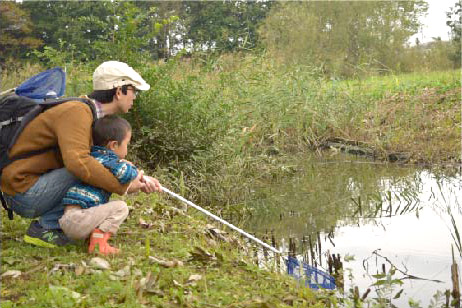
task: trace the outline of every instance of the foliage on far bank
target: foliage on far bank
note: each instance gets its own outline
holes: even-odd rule
[[[186,61],[180,57],[165,63],[149,63],[137,68],[151,85],[153,90],[142,93],[137,99],[133,110],[127,116],[134,128],[131,149],[133,160],[155,173],[162,179],[180,187],[180,182],[190,190],[189,195],[204,204],[238,204],[249,192],[241,187],[249,187],[252,182],[279,174],[291,174],[290,168],[283,168],[285,159],[294,154],[326,148],[332,140],[342,140],[360,144],[371,152],[376,159],[389,160],[390,154],[404,158],[405,162],[430,164],[460,162],[460,84],[458,71],[432,72],[370,77],[365,79],[342,80],[326,78],[319,67],[281,66],[264,56],[224,55],[203,63],[197,57]],[[91,73],[96,64],[88,66],[69,67],[67,96],[87,94],[91,89]],[[4,80],[15,74],[7,72]],[[40,69],[32,66],[30,71]]]
[[[236,204],[248,193],[243,187],[250,187],[252,182],[279,174],[290,174],[292,170],[283,168],[285,159],[296,153],[323,149],[329,140],[340,139],[359,143],[373,152],[376,159],[389,160],[392,154],[402,154],[406,163],[440,164],[460,161],[460,86],[458,72],[454,71],[374,77],[362,80],[333,80],[324,78],[315,67],[289,69],[277,66],[264,58],[224,56],[205,66],[179,62],[148,68],[143,73],[153,86],[153,90],[142,95],[136,105],[136,110],[128,115],[135,127],[133,146],[136,150],[136,157],[152,170],[164,170],[172,182],[184,181],[195,197],[207,204],[221,203]]]

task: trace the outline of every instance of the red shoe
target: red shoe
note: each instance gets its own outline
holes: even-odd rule
[[[90,236],[90,240],[88,250],[89,254],[95,252],[104,255],[117,254],[120,250],[116,248],[109,245],[108,241],[112,234],[108,232],[104,232],[99,229],[95,229],[91,234]]]

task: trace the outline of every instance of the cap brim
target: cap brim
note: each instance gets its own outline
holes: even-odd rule
[[[150,89],[150,85],[146,83],[143,84],[139,85],[136,85],[135,87],[136,89],[142,91],[146,91]]]

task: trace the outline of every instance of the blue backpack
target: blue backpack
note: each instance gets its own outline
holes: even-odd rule
[[[57,105],[71,101],[79,101],[88,105],[91,109],[93,114],[93,118],[96,119],[96,111],[94,105],[90,100],[76,97],[58,98],[64,94],[65,88],[65,72],[60,68],[54,68],[34,76],[23,83],[15,89],[10,90],[0,96],[0,178],[4,168],[14,161],[26,158],[52,150],[56,149],[57,146],[50,147],[12,157],[9,154],[10,151],[17,139],[28,123],[41,113]],[[0,189],[0,198],[3,206],[8,212],[9,219],[13,219],[13,214],[7,205]]]

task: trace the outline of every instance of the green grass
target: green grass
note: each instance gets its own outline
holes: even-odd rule
[[[22,237],[30,221],[16,216],[11,222],[2,214],[2,274],[11,269],[22,271],[18,278],[2,277],[1,307],[163,307],[264,307],[286,307],[285,300],[296,297],[298,303],[307,307],[314,303],[314,294],[307,289],[299,289],[289,276],[259,269],[245,251],[250,248],[242,244],[235,234],[229,233],[221,241],[208,235],[206,221],[190,209],[186,214],[182,214],[172,208],[172,203],[157,196],[141,195],[128,200],[132,209],[129,217],[112,243],[123,251],[120,255],[105,258],[110,264],[110,270],[99,270],[90,265],[91,255],[87,254],[85,244],[51,249],[31,246],[22,241]],[[176,267],[165,267],[149,261],[149,256],[169,260],[181,260],[183,264]],[[201,275],[199,281],[187,282],[191,275]],[[142,227],[139,223],[140,218],[152,225],[148,228]],[[209,254],[193,254],[197,246]]]

